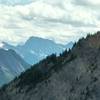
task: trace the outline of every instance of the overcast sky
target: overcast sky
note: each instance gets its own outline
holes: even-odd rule
[[[87,33],[92,32],[92,33],[97,31],[100,30],[100,0],[0,0],[0,41],[5,41],[9,43],[16,44],[24,42],[27,39],[31,36],[36,36],[51,39],[57,42],[62,43],[66,43],[70,41],[74,41],[81,37],[82,36],[86,36]]]

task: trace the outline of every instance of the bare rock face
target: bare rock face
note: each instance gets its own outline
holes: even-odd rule
[[[74,45],[74,46],[71,51],[68,52],[66,51],[63,53],[58,57],[54,56],[56,55],[50,55],[52,56],[48,57],[42,61],[38,64],[34,65],[35,66],[28,70],[16,79],[10,83],[6,86],[2,87],[0,91],[0,100],[100,100],[100,47],[100,33],[98,32],[94,35],[90,35],[85,39],[80,39],[78,43]]]

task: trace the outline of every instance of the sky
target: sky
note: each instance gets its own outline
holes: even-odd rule
[[[23,43],[31,36],[35,36],[44,38],[52,40],[58,43],[62,43],[63,44],[67,43],[71,41],[75,41],[84,36],[84,37],[89,33],[93,33],[100,30],[100,0],[0,0],[0,42],[4,41],[15,45],[18,44]]]

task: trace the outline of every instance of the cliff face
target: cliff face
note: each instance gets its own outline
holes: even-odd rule
[[[86,39],[80,39],[78,43],[74,45],[74,46],[71,51],[70,51],[66,53],[66,51],[58,57],[49,57],[33,67],[24,73],[15,80],[6,86],[3,87],[0,91],[0,100],[100,100],[100,32],[95,33],[97,34],[90,36],[89,34]]]

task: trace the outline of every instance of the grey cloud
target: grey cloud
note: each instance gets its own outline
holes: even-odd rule
[[[89,3],[84,0],[74,0],[73,3],[81,6],[82,5],[86,6],[91,5]]]
[[[88,27],[86,26],[91,27],[89,26],[93,27],[97,27],[96,26],[95,24],[91,24],[87,23],[86,25],[83,21],[77,21],[70,19],[65,19],[67,18],[63,19],[45,19],[46,22],[53,23],[57,24],[58,23],[69,25],[73,26],[74,27]]]
[[[99,9],[100,7],[100,1],[99,3],[95,3],[100,0],[94,0],[94,3],[93,1],[92,3],[93,0],[73,0],[73,4],[80,6],[82,6],[93,9],[94,10],[95,9]]]
[[[96,27],[96,25],[94,24],[88,23],[84,23],[84,21],[79,21],[75,20],[74,21],[72,17],[67,18],[65,17],[60,18],[60,19],[46,17],[38,16],[37,17],[34,13],[33,15],[23,16],[21,16],[22,19],[32,22],[33,24],[41,27],[46,27],[55,25],[60,24],[70,25],[74,27]]]
[[[15,6],[16,5],[24,5],[32,2],[33,1],[37,1],[35,0],[0,0],[0,4],[9,5]]]

